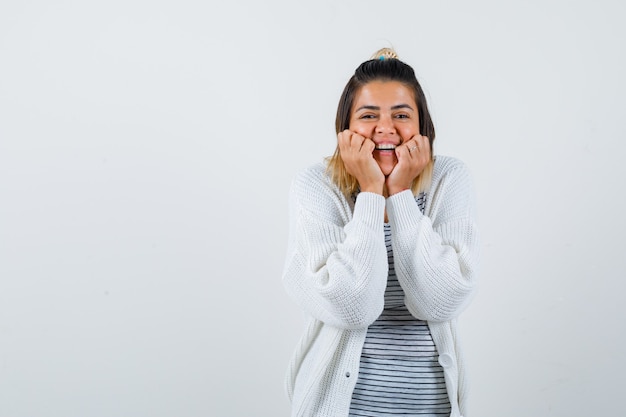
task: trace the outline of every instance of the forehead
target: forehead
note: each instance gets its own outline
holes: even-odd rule
[[[414,93],[409,87],[397,81],[372,81],[362,86],[356,93],[353,108],[357,108],[363,105],[375,105],[382,108],[394,106],[400,104],[407,104],[415,109],[417,108]]]

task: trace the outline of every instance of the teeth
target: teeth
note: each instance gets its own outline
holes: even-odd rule
[[[393,150],[397,147],[395,145],[391,144],[377,144],[375,148],[379,150]]]

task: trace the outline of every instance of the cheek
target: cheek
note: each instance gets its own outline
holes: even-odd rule
[[[403,139],[403,141],[406,141],[410,139],[414,136],[418,134],[419,134],[419,126],[404,126],[403,128],[399,129],[399,133],[400,135]]]
[[[354,121],[350,123],[349,129],[354,132],[359,134],[360,135],[368,138],[372,136],[373,131],[373,127],[362,123],[356,122],[354,122]]]

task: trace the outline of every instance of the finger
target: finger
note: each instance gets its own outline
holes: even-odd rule
[[[409,141],[408,140],[405,144],[407,150],[411,156],[414,156],[419,152],[420,148],[419,142],[417,137],[419,135],[415,135],[417,136],[413,136]]]
[[[364,139],[361,145],[361,151],[363,151],[369,153],[373,153],[373,152],[375,148],[375,144],[372,140],[368,138],[364,138]]]
[[[356,151],[360,151],[365,141],[365,137],[364,137],[360,135],[352,132],[351,141],[350,139],[351,144],[351,148],[352,146]]]
[[[417,147],[415,151],[420,154],[426,154],[426,155],[430,154],[430,142],[428,137],[417,134],[411,139],[415,141],[415,146]]]
[[[400,161],[406,158],[411,158],[412,156],[411,151],[411,147],[414,146],[412,141],[408,141],[395,148],[397,159],[398,157],[398,161]]]
[[[430,141],[428,137],[426,136],[420,136],[420,147],[421,151],[427,155],[431,155]]]
[[[351,145],[351,141],[353,134],[351,131],[346,129],[338,134],[338,142],[340,149],[340,151],[347,152]]]

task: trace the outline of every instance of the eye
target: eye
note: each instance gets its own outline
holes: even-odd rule
[[[359,119],[374,119],[376,116],[373,114],[369,113],[365,113],[361,115],[360,114]]]
[[[395,117],[399,119],[408,119],[410,116],[409,115],[404,113],[399,113],[401,114],[397,114]]]

